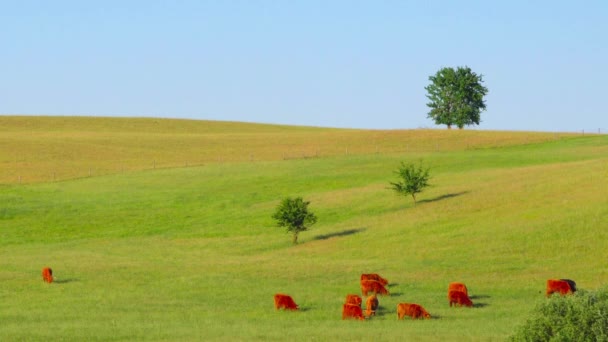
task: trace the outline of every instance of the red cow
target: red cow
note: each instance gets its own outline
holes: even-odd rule
[[[547,280],[546,295],[548,297],[549,297],[554,293],[559,293],[562,295],[568,294],[573,292],[571,287],[568,281],[566,280],[555,280],[549,279],[551,280]]]
[[[468,296],[468,291],[466,285],[463,283],[457,282],[453,282],[449,284],[448,293],[451,291],[458,291],[462,292]]]
[[[369,296],[366,301],[366,316],[371,317],[369,316],[375,315],[375,313],[378,307],[379,303],[376,294],[372,294],[374,295]]]
[[[44,267],[42,270],[42,276],[44,281],[48,283],[52,283],[53,282],[52,269],[48,267]]]
[[[416,319],[421,318],[427,319],[431,318],[430,314],[421,306],[417,304],[399,303],[397,307],[398,319],[402,319],[406,316],[410,316],[412,319]]]
[[[388,280],[387,280],[379,275],[379,274],[374,273],[372,274],[361,274],[360,281],[361,279],[361,282],[368,280],[374,280],[379,282],[384,286],[388,285]]]
[[[359,305],[349,304],[345,304],[343,305],[342,318],[343,320],[349,318],[363,320],[365,319],[361,308]]]
[[[448,294],[449,304],[451,308],[452,304],[456,305],[454,306],[461,306],[463,305],[468,307],[472,307],[473,305],[472,301],[470,299],[466,293],[459,291],[449,291]]]
[[[291,296],[283,294],[275,294],[274,297],[274,301],[275,307],[277,310],[282,308],[286,310],[298,310],[298,306],[294,301]]]
[[[361,306],[362,302],[362,298],[359,296],[355,294],[348,294],[346,297],[345,304],[349,304]]]
[[[372,280],[363,280],[365,281],[361,281],[361,290],[364,296],[367,296],[369,292],[371,292],[382,295],[391,295],[388,291],[380,282]]]

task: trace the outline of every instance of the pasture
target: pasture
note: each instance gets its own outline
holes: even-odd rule
[[[551,278],[572,278],[582,289],[596,289],[608,283],[608,136],[520,132],[497,132],[445,130],[365,131],[179,120],[1,117],[0,252],[0,340],[72,340],[76,341],[175,340],[245,341],[258,340],[503,340],[512,334],[538,302],[544,300],[545,280]],[[388,278],[391,296],[380,296],[377,316],[363,322],[341,320],[341,306],[347,293],[360,293],[359,275],[374,272]],[[291,246],[291,236],[276,226],[270,217],[282,197],[303,195],[320,221],[299,237],[300,245]],[[418,196],[418,204],[387,189],[400,162],[421,160],[431,167],[431,187]],[[465,282],[475,307],[450,309],[446,296],[449,281]],[[434,319],[397,321],[396,307],[399,302],[421,303]],[[272,296],[278,292],[290,294],[301,308],[298,312],[275,311]],[[56,281],[50,285],[43,282],[40,273],[43,266],[52,266]],[[80,174],[90,166],[104,172]]]

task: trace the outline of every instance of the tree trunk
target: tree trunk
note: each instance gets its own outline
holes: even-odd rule
[[[451,124],[447,124],[448,131],[449,130],[451,129]]]
[[[295,246],[298,242],[298,234],[297,232],[293,234],[293,239],[292,241]]]
[[[416,199],[415,194],[412,194],[412,197],[414,201],[415,206],[416,204]]]

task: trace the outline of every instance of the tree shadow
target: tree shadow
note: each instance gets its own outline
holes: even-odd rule
[[[467,194],[471,191],[461,191],[463,192],[453,193],[443,195],[430,199],[425,199],[418,201],[419,205],[421,203],[427,203],[434,202],[459,196]]]
[[[351,235],[362,232],[366,230],[365,228],[360,228],[358,229],[350,229],[339,232],[331,233],[330,234],[318,235],[313,238],[313,240],[325,240],[336,237],[341,237]]]
[[[490,305],[486,303],[474,303],[473,306],[475,308],[482,308]]]

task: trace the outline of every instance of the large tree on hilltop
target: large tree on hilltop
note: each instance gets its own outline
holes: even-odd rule
[[[428,91],[427,98],[431,101],[426,105],[431,108],[428,117],[433,119],[436,124],[446,124],[449,130],[453,125],[461,129],[466,125],[480,124],[480,112],[486,109],[486,105],[483,99],[489,90],[482,85],[483,81],[483,75],[472,72],[470,68],[465,66],[455,69],[446,67],[441,69],[434,75],[429,77],[430,83],[425,89]]]

